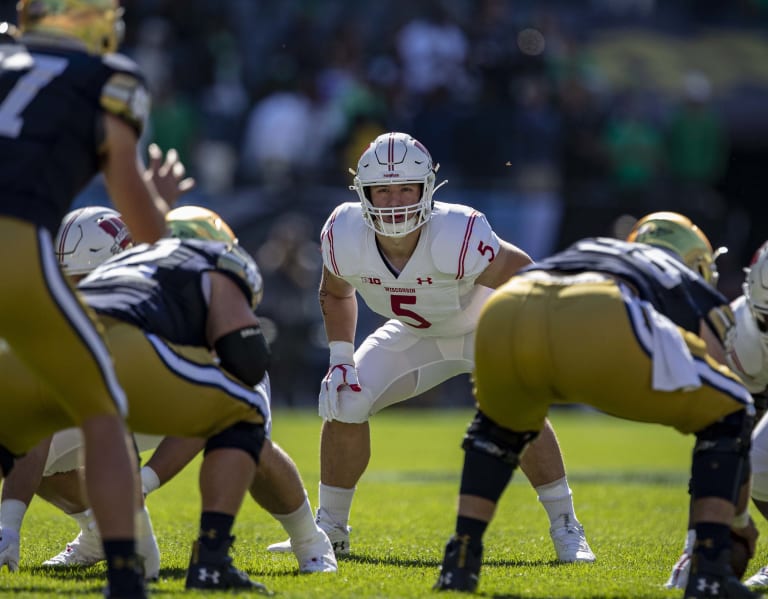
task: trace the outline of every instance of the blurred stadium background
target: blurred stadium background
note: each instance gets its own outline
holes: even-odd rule
[[[273,324],[275,363],[272,373],[275,406],[311,405],[328,360],[316,297],[321,262],[317,247],[320,227],[336,203],[354,200],[348,172],[368,141],[385,130],[409,131],[428,147],[449,184],[438,193],[438,199],[470,204],[486,213],[499,234],[539,258],[585,235],[624,235],[636,217],[661,208],[682,211],[701,226],[715,246],[726,245],[731,251],[720,259],[721,289],[731,298],[739,294],[743,267],[768,234],[768,0],[419,0],[124,0],[127,35],[121,50],[137,61],[148,77],[154,111],[146,138],[165,148],[176,147],[200,186],[183,201],[207,206],[222,214],[259,262],[267,282],[261,313]],[[417,404],[468,403],[466,381],[453,381]],[[98,181],[77,200],[80,205],[108,202]],[[363,309],[357,332],[362,337],[380,321]],[[6,17],[13,18],[13,1],[3,0]]]

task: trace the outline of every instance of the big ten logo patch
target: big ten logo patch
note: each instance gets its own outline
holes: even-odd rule
[[[382,283],[381,279],[376,277],[372,277],[362,276],[361,278],[362,282],[366,284],[377,285],[381,285]]]

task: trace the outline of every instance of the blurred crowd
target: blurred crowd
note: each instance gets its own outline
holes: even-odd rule
[[[740,292],[741,268],[767,235],[764,166],[768,153],[768,35],[768,1],[659,0],[393,0],[389,2],[326,0],[131,0],[124,3],[127,35],[122,48],[145,72],[154,101],[148,137],[164,148],[176,147],[199,185],[194,202],[210,205],[235,226],[243,244],[254,252],[266,274],[265,316],[272,320],[276,353],[321,371],[326,358],[316,301],[319,276],[318,233],[323,220],[338,202],[351,199],[349,170],[371,138],[386,130],[408,131],[426,145],[441,168],[437,178],[451,181],[437,196],[484,209],[499,233],[538,258],[587,234],[623,235],[637,216],[663,208],[681,211],[699,223],[713,242],[731,248],[721,261],[723,291],[732,298]],[[305,377],[295,372],[276,373],[276,400],[312,395],[321,375]]]

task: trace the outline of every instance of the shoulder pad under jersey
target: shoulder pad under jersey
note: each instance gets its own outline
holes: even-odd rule
[[[263,296],[263,279],[255,260],[239,245],[230,245],[218,255],[216,269],[232,276],[249,298],[252,307],[255,311]]]
[[[337,206],[326,221],[321,232],[321,247],[323,262],[325,266],[329,271],[337,276],[346,276],[359,272],[359,267],[362,243],[370,230],[364,222],[360,202],[347,202]]]
[[[492,229],[484,214],[468,206],[436,202],[432,216],[425,226],[429,227],[432,240],[430,249],[435,266],[442,273],[455,274],[457,278],[479,276],[498,253],[500,245],[499,239]]]
[[[756,325],[744,296],[740,296],[731,304],[735,318],[736,325],[733,333],[726,342],[726,354],[729,365],[742,379],[748,389],[752,393],[760,392],[765,389],[768,382],[768,362],[763,339]]]
[[[150,97],[143,78],[134,62],[121,54],[108,54],[103,57],[104,64],[114,71],[103,86],[100,99],[100,105],[105,111],[122,119],[132,127],[140,137],[146,125],[150,108]]]

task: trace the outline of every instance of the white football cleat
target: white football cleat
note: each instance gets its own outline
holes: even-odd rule
[[[293,551],[290,538],[288,540],[272,544],[270,544],[267,548],[268,551],[276,553],[288,553]]]
[[[136,553],[143,558],[143,563],[145,575],[145,580],[151,581],[155,581],[159,579],[160,559],[160,554],[159,549],[147,508],[145,506],[137,513],[136,520],[136,528],[137,532],[136,541]]]
[[[81,531],[73,541],[67,544],[64,550],[55,556],[43,562],[42,566],[53,567],[90,566],[100,562],[105,559],[103,548],[100,536],[95,530],[90,530],[85,532]]]
[[[350,553],[350,544],[349,537],[350,527],[331,522],[327,517],[325,510],[319,507],[316,518],[316,523],[327,535],[336,556],[347,555]],[[267,549],[271,552],[280,553],[285,553],[293,551],[290,538],[288,540],[269,545]]]
[[[136,541],[136,553],[143,558],[144,571],[145,575],[145,580],[150,581],[156,581],[159,579],[160,561],[160,554],[158,544],[154,534],[137,538]]]
[[[596,558],[587,541],[583,527],[579,522],[572,522],[566,513],[561,518],[561,523],[550,528],[550,533],[555,549],[558,561],[565,563],[589,563],[594,562]]]
[[[318,527],[316,537],[307,542],[291,546],[299,564],[299,573],[334,573],[338,571],[338,566],[333,547],[325,532]]]
[[[768,566],[764,566],[755,574],[745,581],[745,586],[750,587],[768,587]]]
[[[684,590],[687,585],[691,563],[691,555],[684,552],[674,565],[669,577],[664,586],[664,588],[671,589],[677,589]]]

